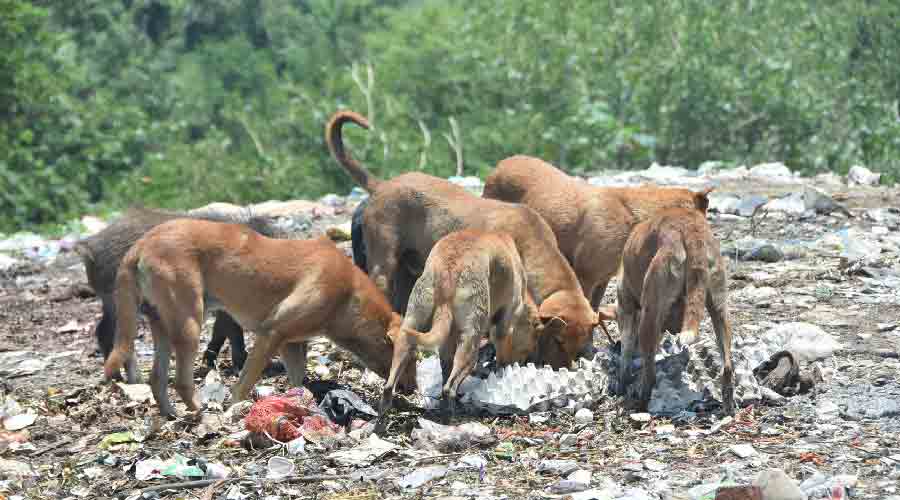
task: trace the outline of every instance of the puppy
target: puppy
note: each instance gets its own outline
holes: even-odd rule
[[[550,164],[534,157],[518,155],[501,160],[486,182],[482,197],[526,205],[538,212],[552,228],[561,252],[572,266],[586,295],[595,309],[600,307],[609,280],[616,273],[625,243],[633,227],[662,209],[675,207],[694,208],[705,213],[709,203],[707,196],[711,189],[696,193],[686,189],[651,186],[631,187],[595,187],[566,174]]]
[[[116,287],[118,336],[105,368],[107,378],[117,378],[123,363],[127,366],[129,383],[137,380],[136,362],[133,350],[138,305],[148,310],[155,347],[155,356],[150,383],[162,415],[175,414],[167,394],[169,358],[174,349],[177,371],[175,387],[190,411],[200,408],[193,388],[193,365],[206,304],[215,303],[229,313],[244,328],[256,332],[256,342],[232,392],[235,401],[243,400],[277,350],[287,366],[289,379],[296,387],[303,383],[306,365],[305,340],[323,335],[356,355],[365,365],[383,377],[388,377],[394,348],[386,332],[392,327],[399,327],[401,320],[364,272],[358,269],[329,239],[297,240],[271,239],[240,225],[185,219],[160,224],[135,243],[123,259],[118,272]],[[415,387],[414,364],[400,378],[404,388]]]
[[[391,406],[393,393],[399,376],[413,360],[416,347],[438,348],[444,382],[441,401],[443,418],[445,423],[454,412],[459,386],[474,369],[478,358],[479,344],[482,337],[492,331],[491,340],[496,349],[497,363],[501,365],[528,361],[536,354],[543,328],[538,311],[527,290],[525,271],[514,241],[506,233],[489,233],[471,230],[463,230],[446,235],[433,248],[426,262],[424,271],[412,290],[408,309],[401,325],[389,331],[394,344],[392,367],[382,395],[378,428],[383,428],[384,416]]]
[[[369,125],[365,118],[351,111],[342,111],[335,114],[326,127],[326,140],[333,155],[356,182],[371,194],[364,210],[362,230],[368,271],[373,280],[391,301],[398,312],[404,312],[414,282],[412,278],[419,275],[432,248],[441,238],[457,230],[466,229],[508,233],[513,240],[526,269],[528,288],[539,309],[540,318],[548,327],[544,333],[556,339],[554,346],[541,353],[544,362],[556,367],[565,366],[592,346],[592,330],[600,322],[597,313],[592,310],[572,269],[558,249],[552,230],[538,214],[526,206],[479,198],[449,181],[417,172],[406,173],[389,180],[379,180],[345,151],[342,136],[342,125],[349,121],[366,129]],[[409,279],[396,279],[404,276],[408,272]]]
[[[626,242],[622,260],[622,273],[618,283],[617,318],[622,340],[622,355],[619,378],[619,393],[623,394],[631,381],[632,359],[635,350],[639,349],[641,356],[641,373],[639,394],[637,402],[626,396],[629,405],[646,412],[655,382],[655,357],[662,331],[680,332],[679,339],[682,344],[696,343],[704,306],[710,314],[724,368],[721,379],[725,411],[729,414],[734,412],[733,387],[733,373],[731,353],[732,333],[728,316],[726,270],[719,246],[702,212],[695,209],[671,208],[662,210],[648,220],[637,225]]]
[[[133,208],[99,232],[81,240],[75,245],[75,251],[81,257],[89,284],[102,302],[102,315],[95,327],[95,334],[101,353],[105,361],[113,347],[116,329],[114,293],[117,271],[123,257],[135,242],[151,229],[165,222],[181,218],[188,218],[223,222],[242,223],[256,231],[271,237],[278,237],[278,230],[265,218],[248,216],[245,212],[218,210],[214,207],[194,213],[177,212],[139,208]],[[214,367],[219,352],[227,337],[231,345],[232,364],[237,371],[241,369],[246,358],[243,330],[227,313],[220,311],[216,313],[212,336],[204,357],[209,368]],[[276,367],[276,371],[283,371],[282,367]]]

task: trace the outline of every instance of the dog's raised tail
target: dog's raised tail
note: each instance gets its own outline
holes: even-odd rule
[[[117,330],[115,335],[114,346],[104,365],[104,371],[106,378],[111,380],[120,378],[121,368],[125,365],[127,369],[127,379],[129,383],[137,382],[136,364],[134,352],[134,344],[137,334],[137,316],[139,304],[139,295],[137,279],[139,255],[136,251],[139,245],[135,245],[126,255],[123,259],[116,277],[115,297],[116,311],[116,324]]]
[[[344,146],[342,135],[342,128],[345,123],[352,122],[365,129],[369,129],[370,125],[367,119],[358,113],[346,109],[335,113],[326,125],[325,138],[332,155],[345,169],[354,180],[358,184],[369,193],[373,193],[381,181],[370,173],[364,166],[351,156]]]
[[[694,238],[683,238],[683,242],[686,255],[685,266],[685,296],[684,313],[680,337],[682,344],[688,345],[697,341],[699,337],[699,325],[705,310],[709,269],[708,245],[706,240],[699,235]]]

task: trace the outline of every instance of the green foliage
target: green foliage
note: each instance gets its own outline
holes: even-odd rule
[[[892,0],[716,2],[693,0],[635,3],[574,0],[563,5],[533,0],[462,1],[458,0],[87,0],[74,2],[0,0],[0,230],[66,220],[85,210],[110,210],[136,204],[186,208],[217,200],[242,203],[344,192],[353,185],[323,145],[323,124],[337,108],[363,111],[375,125],[371,132],[348,129],[347,139],[357,156],[384,178],[417,168],[441,176],[454,175],[460,161],[466,174],[485,175],[499,159],[514,153],[534,154],[578,174],[602,168],[644,168],[652,161],[693,166],[711,158],[734,163],[779,160],[807,172],[831,170],[843,173],[856,162],[882,172],[889,183],[900,178],[900,4]]]

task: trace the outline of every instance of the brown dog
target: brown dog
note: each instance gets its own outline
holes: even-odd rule
[[[646,411],[655,383],[655,355],[659,345],[662,331],[679,332],[679,340],[686,345],[696,342],[704,305],[710,314],[724,368],[721,379],[725,411],[733,415],[733,372],[731,354],[732,333],[728,316],[726,270],[719,246],[703,214],[695,209],[674,208],[662,210],[650,219],[637,225],[627,240],[622,259],[622,274],[618,283],[617,317],[622,340],[622,355],[619,378],[619,392],[623,395],[631,380],[633,352],[639,348],[642,357],[639,399],[628,404]]]
[[[352,122],[364,128],[369,126],[365,118],[355,112],[343,111],[335,114],[326,127],[326,140],[333,154],[358,184],[372,194],[363,213],[363,236],[369,273],[377,285],[401,313],[405,311],[411,286],[401,282],[401,289],[395,286],[395,279],[407,269],[422,269],[429,252],[439,239],[459,229],[474,229],[489,232],[505,232],[511,236],[525,266],[529,291],[539,307],[540,319],[549,326],[544,334],[556,339],[555,346],[542,352],[543,361],[555,367],[565,366],[591,346],[593,328],[599,323],[599,317],[591,308],[572,269],[558,249],[552,230],[536,212],[523,205],[483,199],[448,181],[417,172],[410,172],[385,181],[376,178],[345,151],[341,134],[343,123]]]
[[[217,302],[246,329],[256,332],[256,341],[233,392],[234,401],[244,400],[277,349],[280,353],[292,385],[302,385],[306,366],[305,341],[321,334],[355,354],[364,364],[384,378],[388,376],[394,349],[387,331],[402,321],[364,272],[360,271],[329,239],[297,240],[270,239],[240,225],[185,219],[160,224],[135,243],[123,259],[117,278],[116,292],[118,335],[104,371],[109,378],[117,377],[124,362],[127,366],[129,382],[137,381],[136,361],[133,351],[138,305],[150,310],[150,323],[155,345],[155,356],[151,378],[152,391],[163,415],[175,413],[167,394],[169,356],[174,349],[177,363],[176,390],[191,411],[200,408],[193,388],[193,365],[206,303]],[[401,382],[407,388],[415,388],[414,365],[405,372]]]
[[[482,197],[524,204],[535,210],[548,222],[556,237],[560,250],[572,266],[586,295],[595,309],[600,307],[608,282],[617,271],[626,239],[636,224],[652,216],[661,209],[674,207],[695,208],[705,213],[709,203],[707,196],[711,189],[697,193],[681,188],[666,188],[654,186],[628,187],[595,187],[568,175],[543,160],[527,156],[517,155],[502,160],[487,179]]]
[[[514,242],[508,234],[463,230],[446,235],[434,246],[425,264],[425,270],[414,286],[407,311],[402,323],[398,328],[392,328],[389,334],[394,343],[394,355],[391,370],[381,399],[379,427],[383,426],[383,417],[390,408],[399,373],[406,369],[417,347],[438,348],[444,382],[441,400],[444,420],[454,413],[458,387],[474,369],[477,362],[480,338],[493,330],[491,340],[496,349],[498,365],[527,361],[536,354],[543,327],[537,309],[528,292],[524,268]]]

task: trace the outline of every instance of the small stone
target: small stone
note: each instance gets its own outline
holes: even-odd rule
[[[562,480],[550,486],[550,490],[554,493],[561,494],[584,491],[590,486],[591,476],[591,472],[588,470],[581,469],[573,472],[564,480]]]
[[[560,476],[566,476],[579,469],[576,460],[552,460],[548,459],[546,460],[541,460],[537,468],[537,473],[545,472]]]
[[[578,439],[576,434],[566,433],[568,434],[563,434],[560,438],[560,447],[572,447],[577,445]]]
[[[658,472],[666,469],[668,467],[665,463],[652,459],[646,459],[643,463],[644,467],[648,470]]]
[[[762,490],[762,498],[776,500],[806,500],[806,496],[796,483],[780,469],[770,469],[760,473],[754,483]]]
[[[651,421],[651,415],[648,413],[632,413],[629,417],[632,421],[640,423],[645,423]]]
[[[744,443],[745,444],[740,444],[732,445],[729,449],[736,455],[741,458],[748,458],[757,454],[756,450],[754,449],[752,445]]]
[[[574,417],[575,423],[585,425],[592,423],[594,418],[593,412],[586,408],[582,408],[575,413]]]

